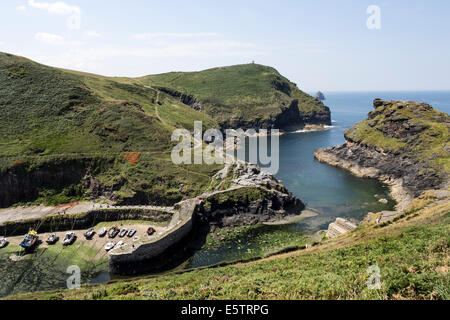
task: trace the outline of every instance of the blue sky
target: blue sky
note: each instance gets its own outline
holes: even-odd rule
[[[409,90],[450,90],[450,18],[450,1],[442,0],[421,1],[415,0],[342,0],[302,1],[298,0],[262,1],[218,1],[87,0],[1,0],[0,5],[0,51],[21,55],[45,64],[112,76],[135,76],[173,71],[193,71],[218,66],[255,62],[272,66],[307,91],[346,91]],[[369,5],[377,5],[381,10],[381,30],[368,30],[366,22],[369,16],[366,11]]]

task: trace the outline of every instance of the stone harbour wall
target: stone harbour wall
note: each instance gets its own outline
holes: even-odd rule
[[[17,236],[26,234],[31,229],[38,231],[39,233],[56,232],[72,230],[81,230],[89,228],[101,222],[108,222],[124,220],[143,220],[159,222],[169,221],[173,217],[172,213],[160,211],[143,209],[104,209],[100,210],[94,210],[89,212],[72,215],[62,215],[45,217],[45,218],[5,223],[0,226],[0,235],[5,236]]]
[[[110,252],[109,268],[111,273],[117,275],[132,275],[151,271],[154,269],[153,260],[156,259],[172,247],[177,245],[190,234],[194,226],[194,216],[197,209],[197,201],[192,199],[180,204],[180,212],[174,215],[170,224],[167,229],[163,234],[159,234],[147,240],[126,245]]]

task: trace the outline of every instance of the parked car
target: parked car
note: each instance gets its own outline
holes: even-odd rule
[[[120,231],[119,236],[121,238],[125,237],[127,235],[128,231],[125,227],[124,229],[123,229]]]
[[[104,248],[107,252],[111,250],[115,247],[115,243],[114,242],[110,242],[106,244],[105,248]]]
[[[70,232],[66,234],[64,239],[63,241],[63,245],[66,246],[72,245],[76,240],[76,236],[74,232]]]
[[[149,227],[147,230],[147,233],[149,236],[153,236],[151,235],[155,234],[156,231],[153,227]]]
[[[132,227],[128,233],[128,237],[131,238],[137,233],[137,230],[133,228]]]
[[[9,243],[6,238],[0,238],[0,249],[3,248],[5,248]]]
[[[53,245],[57,243],[59,239],[59,237],[54,233],[52,234],[47,238],[46,243],[49,245]]]
[[[123,246],[124,244],[124,242],[123,241],[119,241],[115,246],[114,249],[117,249]]]
[[[108,234],[109,238],[113,239],[120,233],[120,229],[116,226],[113,226],[113,227],[109,229]]]
[[[98,232],[99,237],[103,237],[101,238],[105,237],[108,231],[107,228],[103,227],[104,228],[101,228]]]
[[[88,240],[92,239],[94,236],[96,232],[95,231],[93,228],[91,228],[87,230],[84,234],[85,238]]]

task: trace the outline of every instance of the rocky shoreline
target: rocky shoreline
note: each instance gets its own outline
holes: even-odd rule
[[[314,156],[318,161],[350,171],[353,174],[361,178],[369,178],[376,179],[389,186],[390,188],[392,198],[397,202],[396,210],[402,211],[408,208],[414,198],[413,193],[405,187],[402,179],[382,172],[381,170],[374,167],[366,167],[362,166],[356,162],[339,157],[335,152],[339,147],[344,149],[348,146],[345,145],[341,146],[315,150]]]
[[[413,200],[428,190],[446,190],[449,186],[449,173],[445,166],[439,164],[448,161],[449,152],[448,143],[448,134],[450,126],[450,119],[448,115],[434,109],[429,105],[425,103],[409,101],[384,101],[380,99],[374,99],[374,111],[370,112],[368,118],[349,129],[345,133],[346,143],[338,146],[315,150],[314,156],[318,161],[347,170],[358,177],[377,179],[390,187],[392,198],[397,201],[396,212],[389,212],[386,216],[392,218],[404,212],[411,204]]]

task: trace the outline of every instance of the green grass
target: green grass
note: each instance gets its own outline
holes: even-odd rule
[[[367,123],[363,121],[356,126],[352,132],[348,134],[352,139],[356,138],[357,139],[364,144],[372,146],[376,146],[384,150],[389,150],[393,151],[401,149],[405,147],[406,143],[402,142],[397,139],[383,136],[383,133],[367,125]]]
[[[237,189],[231,191],[220,193],[210,197],[207,200],[207,205],[212,205],[220,207],[221,206],[225,206],[232,203],[247,204],[262,199],[269,194],[269,192],[260,188],[256,187],[245,187]]]
[[[209,185],[212,174],[219,170],[221,166],[191,166],[187,169],[173,164],[170,158],[170,152],[175,144],[170,141],[173,130],[177,128],[192,129],[195,120],[204,121],[205,129],[218,126],[210,117],[191,108],[168,96],[159,99],[158,91],[143,85],[136,80],[124,78],[111,78],[47,67],[17,56],[0,53],[0,106],[4,112],[0,122],[0,174],[9,177],[19,177],[23,180],[38,172],[42,175],[59,176],[75,167],[78,172],[58,181],[57,179],[31,179],[31,186],[36,192],[25,198],[18,198],[16,202],[57,204],[73,200],[93,197],[83,185],[81,179],[87,172],[95,177],[101,187],[112,188],[119,200],[141,203],[170,204],[197,195]],[[123,158],[128,153],[140,153],[139,162],[133,165]]]
[[[262,123],[280,113],[280,106],[289,105],[292,99],[298,99],[300,112],[304,114],[318,113],[323,114],[329,114],[329,110],[319,101],[299,90],[296,85],[288,80],[271,67],[254,64],[216,68],[198,72],[175,72],[144,77],[140,79],[141,82],[155,87],[164,87],[185,94],[193,96],[199,101],[206,113],[214,118],[223,126],[230,126],[255,122]]]

